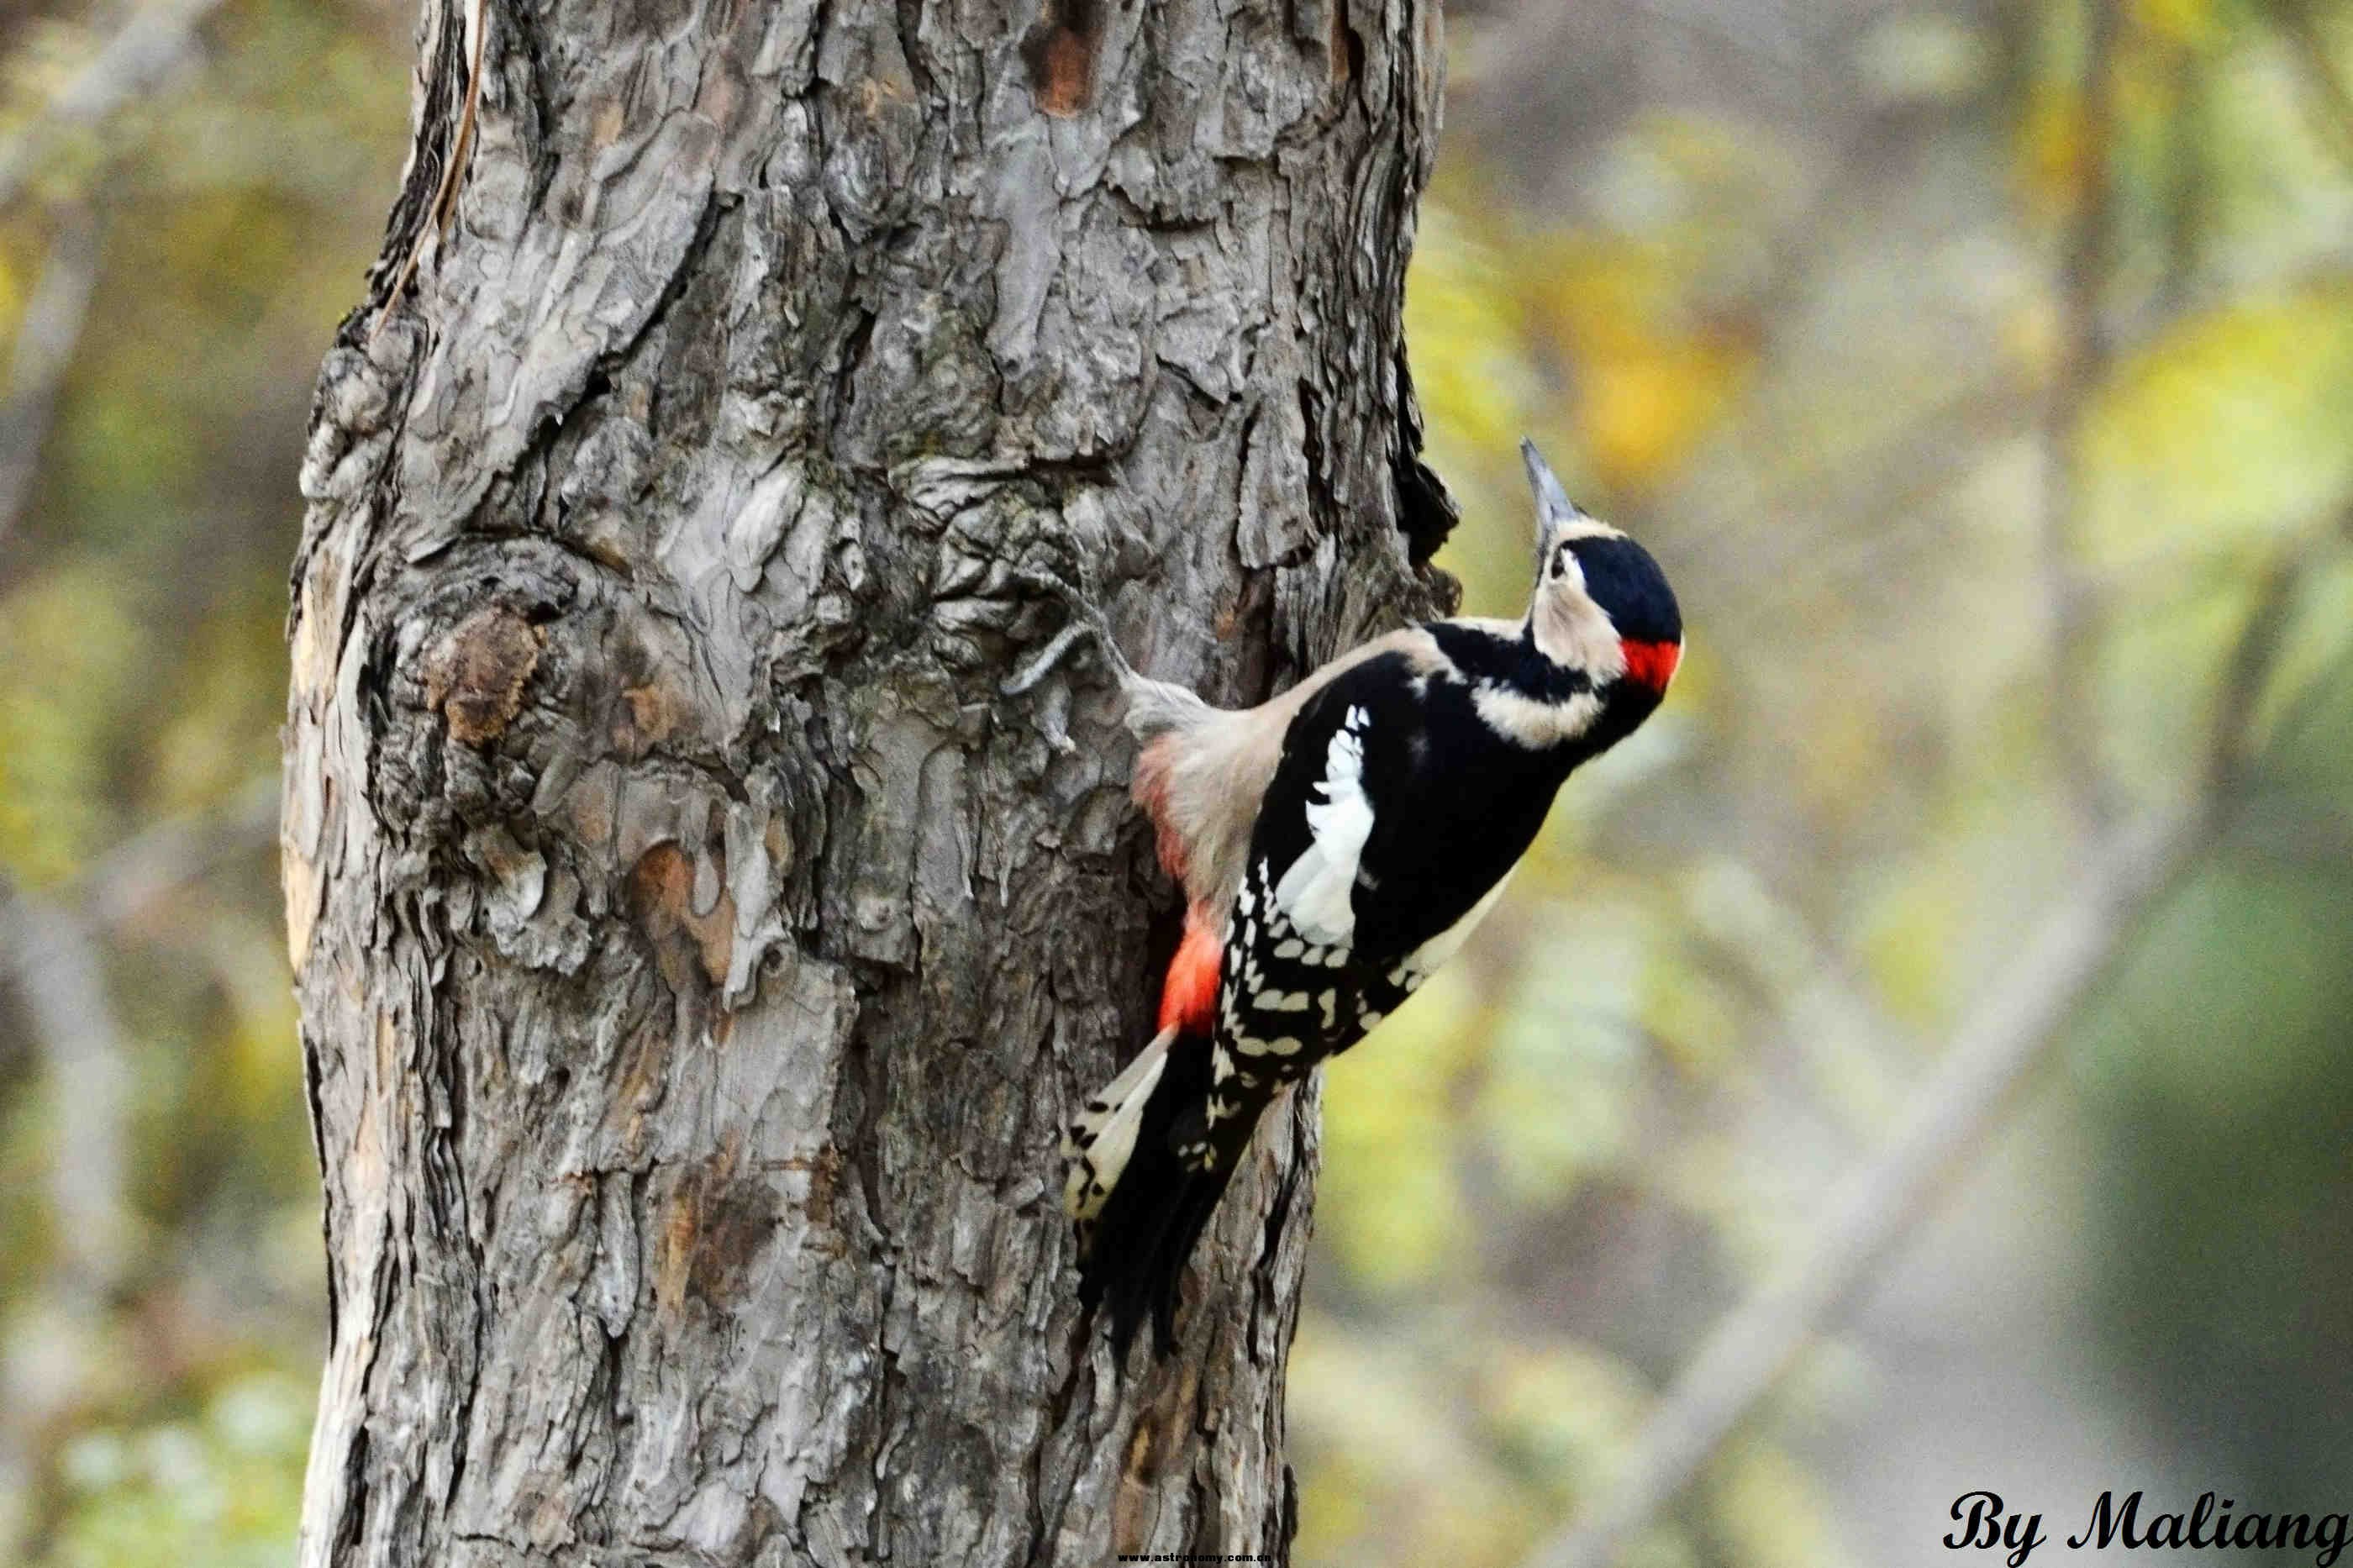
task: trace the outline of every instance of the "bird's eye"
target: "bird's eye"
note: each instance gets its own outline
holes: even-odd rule
[[[1569,552],[1568,547],[1564,546],[1556,553],[1552,563],[1551,577],[1556,580],[1565,576],[1568,563]]]

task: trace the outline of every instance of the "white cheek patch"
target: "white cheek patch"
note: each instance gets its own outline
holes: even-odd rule
[[[1598,683],[1607,682],[1623,673],[1623,658],[1615,627],[1607,614],[1587,595],[1581,568],[1575,575],[1574,583],[1547,583],[1538,594],[1531,608],[1530,630],[1539,650],[1556,664],[1584,670]]]
[[[1591,691],[1579,691],[1558,702],[1540,700],[1491,681],[1480,683],[1472,697],[1477,715],[1493,730],[1515,743],[1531,750],[1542,750],[1577,738],[1588,729],[1602,709],[1601,699]]]
[[[1362,789],[1363,751],[1362,732],[1370,721],[1362,706],[1352,706],[1328,745],[1324,780],[1316,786],[1324,800],[1303,809],[1314,840],[1276,885],[1272,900],[1308,940],[1320,946],[1347,945],[1353,939],[1354,918],[1351,900],[1362,851],[1373,826],[1373,806]]]

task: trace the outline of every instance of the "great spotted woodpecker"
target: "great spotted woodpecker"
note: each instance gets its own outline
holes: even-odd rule
[[[1636,542],[1576,508],[1531,442],[1522,447],[1537,513],[1536,583],[1524,619],[1446,619],[1392,632],[1330,661],[1282,695],[1248,710],[1217,710],[1186,689],[1134,673],[1088,605],[1008,690],[1027,690],[1079,637],[1092,633],[1124,689],[1128,724],[1143,743],[1133,794],[1156,826],[1159,858],[1188,895],[1186,933],[1166,975],[1156,1036],[1070,1123],[1065,1205],[1081,1230],[1082,1302],[1109,1310],[1114,1343],[1123,1350],[1147,1312],[1162,1352],[1171,1343],[1178,1279],[1267,1106],[1321,1062],[1357,1043],[1454,953],[1495,903],[1568,773],[1632,732],[1659,705],[1681,659],[1683,631],[1678,604],[1656,562]]]

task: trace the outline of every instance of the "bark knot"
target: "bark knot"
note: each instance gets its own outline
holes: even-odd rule
[[[450,738],[468,745],[483,746],[501,734],[522,707],[523,689],[538,664],[545,638],[543,631],[504,605],[489,605],[475,611],[438,643],[428,658],[426,687],[428,708],[444,714]]]

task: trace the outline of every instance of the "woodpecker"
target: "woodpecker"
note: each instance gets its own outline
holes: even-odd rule
[[[1142,744],[1132,793],[1156,829],[1158,857],[1187,897],[1185,934],[1165,975],[1156,1036],[1114,1079],[1085,1102],[1064,1133],[1065,1206],[1080,1230],[1082,1300],[1090,1315],[1105,1307],[1121,1352],[1148,1313],[1161,1353],[1171,1346],[1178,1279],[1267,1107],[1322,1062],[1362,1040],[1451,956],[1495,904],[1568,773],[1634,731],[1660,705],[1682,657],[1679,605],[1660,566],[1641,545],[1574,505],[1531,441],[1521,449],[1536,507],[1536,575],[1525,617],[1442,619],[1394,631],[1333,659],[1282,694],[1247,710],[1219,710],[1183,687],[1142,677],[1127,666],[1098,611],[1080,598],[1071,623],[1006,690],[1026,691],[1081,637],[1092,635],[1124,691],[1127,724]]]

